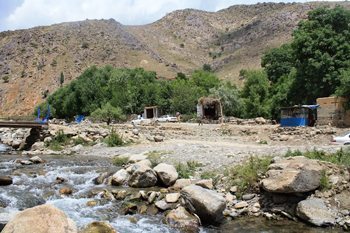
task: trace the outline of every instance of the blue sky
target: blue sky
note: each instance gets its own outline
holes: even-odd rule
[[[35,26],[48,25],[56,23],[89,19],[106,19],[113,18],[123,24],[134,25],[150,23],[159,19],[171,11],[179,9],[192,8],[210,11],[215,11],[237,4],[253,4],[259,2],[255,0],[0,0],[0,31],[30,28]],[[269,2],[281,2],[281,0],[269,0]],[[305,2],[305,0],[295,0],[301,2]]]

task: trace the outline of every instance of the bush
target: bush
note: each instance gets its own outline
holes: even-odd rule
[[[105,140],[105,142],[107,145],[107,146],[111,147],[120,146],[124,145],[124,142],[121,136],[113,129],[112,129],[110,133]]]
[[[116,155],[118,156],[114,156],[112,160],[113,165],[118,166],[122,166],[128,163],[128,159],[130,158],[121,156]]]
[[[270,157],[260,158],[251,156],[248,161],[241,165],[235,166],[227,170],[228,175],[230,183],[230,186],[234,185],[238,187],[237,195],[238,197],[242,196],[245,192],[255,191],[254,189],[257,185],[260,177],[266,173],[268,169],[268,167],[271,163],[272,159]]]
[[[151,166],[154,167],[160,163],[162,162],[162,158],[161,160],[162,155],[171,153],[167,151],[159,151],[153,150],[155,151],[151,151],[147,153],[146,152],[147,157],[150,161],[151,162]]]
[[[2,78],[4,83],[8,83],[9,81],[9,76],[3,76]]]
[[[315,159],[332,163],[339,165],[343,165],[347,167],[350,167],[350,150],[348,149],[345,150],[341,149],[337,151],[334,153],[327,153],[323,151],[319,151],[315,149],[311,151],[301,152],[297,150],[293,152],[294,151],[289,151],[284,155],[287,157],[300,156],[304,156],[307,158],[311,159]]]
[[[320,181],[320,185],[319,189],[323,191],[325,191],[331,189],[331,184],[329,178],[326,173],[326,171],[322,171]]]
[[[81,137],[78,137],[73,139],[73,143],[75,146],[81,144],[79,145],[83,145],[84,146],[90,144]]]
[[[64,146],[68,144],[70,140],[70,138],[66,135],[62,129],[60,129],[55,136],[52,141],[46,144],[46,146],[52,150],[57,151],[62,150]]]
[[[114,107],[108,102],[100,108],[96,109],[91,115],[91,117],[95,120],[105,121],[107,124],[108,126],[112,120],[116,120],[118,121],[125,120],[126,118],[121,109],[122,108],[116,107]]]
[[[195,172],[197,168],[203,166],[202,164],[196,161],[190,160],[192,161],[188,161],[185,163],[177,163],[175,167],[178,173],[180,179],[181,178],[189,178],[194,175]]]

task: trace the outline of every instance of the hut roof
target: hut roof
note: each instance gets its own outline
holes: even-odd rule
[[[202,97],[198,100],[198,104],[207,105],[211,105],[218,104],[220,103],[220,99],[209,97]]]

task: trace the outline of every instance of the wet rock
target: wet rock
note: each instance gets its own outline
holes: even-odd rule
[[[124,169],[122,169],[116,172],[116,173],[112,175],[111,182],[111,184],[117,186],[122,185],[126,183],[130,176],[128,172]]]
[[[13,179],[9,176],[0,176],[0,186],[4,186],[11,185],[13,183]]]
[[[206,189],[196,185],[191,185],[182,189],[181,194],[185,202],[187,208],[192,212],[196,214],[200,217],[201,221],[207,223],[219,223],[223,218],[223,211],[226,207],[226,202],[224,198],[215,191]]]
[[[137,166],[131,175],[128,182],[129,186],[134,187],[142,188],[147,187],[151,187],[155,185],[157,181],[157,176],[156,174],[150,167],[142,165],[137,165]]]
[[[174,203],[177,202],[180,196],[180,193],[169,193],[171,194],[166,194],[165,198],[166,202],[170,203]]]
[[[130,202],[124,202],[121,207],[121,210],[122,214],[126,215],[129,214],[136,214],[136,213],[138,209],[138,205],[136,203]]]
[[[107,222],[97,221],[99,222],[93,222],[87,225],[81,232],[82,233],[117,233],[117,231]]]
[[[55,183],[57,184],[61,184],[65,182],[66,180],[64,178],[60,177],[56,177]]]
[[[204,179],[197,181],[195,184],[204,188],[209,189],[213,189],[213,183],[212,179]]]
[[[158,193],[153,191],[151,192],[150,193],[148,199],[148,203],[153,203],[156,198],[158,194]]]
[[[178,229],[182,232],[199,232],[199,222],[197,218],[189,213],[184,207],[181,206],[176,209],[172,210],[166,215],[165,220],[166,224],[170,226]]]
[[[154,205],[150,205],[147,209],[147,212],[145,212],[149,215],[154,215],[158,214],[159,211],[157,207],[153,204]]]
[[[39,156],[36,156],[32,157],[28,160],[35,164],[44,163],[44,159],[43,161]]]
[[[97,205],[97,201],[93,200],[89,201],[85,204],[88,205],[86,206],[93,207]]]
[[[75,224],[71,219],[66,216],[64,212],[51,205],[41,205],[36,207],[27,209],[16,214],[14,218],[8,222],[2,232],[3,233],[30,233],[28,232],[43,233],[51,232],[60,233],[78,233],[77,228]]]
[[[317,226],[325,226],[334,225],[336,221],[335,216],[326,206],[323,200],[321,199],[316,198],[312,198],[300,202],[298,203],[296,211],[297,216],[306,221]]]
[[[105,172],[101,174],[93,180],[94,184],[98,185],[104,183],[105,180],[110,176],[111,176],[111,173],[109,172]]]
[[[173,208],[173,204],[170,204],[163,200],[161,200],[156,202],[155,201],[155,206],[161,210],[164,211],[170,209],[171,209]]]
[[[281,159],[270,165],[267,174],[268,178],[262,180],[261,184],[264,189],[269,192],[280,193],[300,193],[312,191],[318,188],[320,184],[320,180],[322,169],[323,169],[316,160],[312,160],[301,156],[297,156],[299,157],[294,157],[285,159]]]
[[[173,184],[174,184],[178,177],[178,174],[175,167],[172,165],[170,165],[165,163],[161,163],[152,169],[154,169],[162,183],[167,187],[172,185]]]
[[[31,146],[31,150],[35,151],[36,150],[42,150],[46,147],[45,146],[44,142],[36,142]]]
[[[16,163],[19,163],[23,165],[31,165],[34,163],[28,160],[16,160]]]
[[[71,188],[69,187],[64,187],[60,189],[59,192],[61,195],[71,195],[73,192]]]
[[[146,214],[147,212],[147,207],[148,209],[147,205],[143,204],[141,205],[139,205],[138,208],[138,213],[141,214]]]
[[[20,210],[24,210],[25,209],[34,207],[40,205],[45,204],[46,201],[40,196],[39,198],[38,196],[28,193],[27,194],[23,196],[19,199],[17,201],[17,205]]]
[[[115,192],[112,190],[112,192],[114,196],[117,200],[121,200],[125,199],[128,194],[129,193],[125,190],[119,190]]]

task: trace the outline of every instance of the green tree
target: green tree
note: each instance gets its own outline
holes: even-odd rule
[[[229,116],[235,116],[237,117],[241,115],[242,111],[242,100],[241,100],[239,91],[236,86],[228,82],[224,83],[222,83],[217,87],[210,89],[210,96],[212,96],[216,98],[219,98],[222,104],[224,115]]]
[[[294,32],[292,46],[296,60],[296,64],[297,74],[291,91],[296,93],[293,97],[294,103],[310,103],[314,102],[316,98],[333,95],[340,83],[340,75],[341,71],[349,67],[350,53],[350,11],[338,6],[333,9],[321,8],[309,12],[308,16],[308,20],[302,21]]]
[[[349,69],[341,71],[340,78],[340,84],[337,88],[336,94],[338,95],[336,96],[342,96],[349,97],[350,95],[350,67]]]
[[[125,116],[122,111],[119,107],[114,107],[108,102],[100,108],[97,109],[93,112],[92,112],[91,116],[93,119],[103,121],[107,123],[107,125],[109,125],[113,119],[114,120],[120,121],[125,120]]]
[[[208,94],[210,89],[218,86],[220,82],[216,75],[210,72],[201,70],[196,70],[198,71],[194,71],[190,78],[191,82],[193,82],[194,85],[201,88],[205,91],[206,94]]]
[[[280,78],[285,75],[288,75],[293,67],[294,67],[295,59],[294,53],[292,48],[290,44],[285,44],[278,48],[274,48],[265,53],[261,61],[261,66],[264,68],[269,80],[273,83],[277,83],[279,79]]]
[[[60,83],[61,88],[65,80],[63,72],[60,73],[60,79],[59,81]]]
[[[247,118],[258,117],[270,117],[269,94],[269,81],[266,74],[264,70],[253,70],[244,72],[244,76],[246,80],[244,86],[242,90],[242,95],[244,106],[244,111],[243,116]]]

